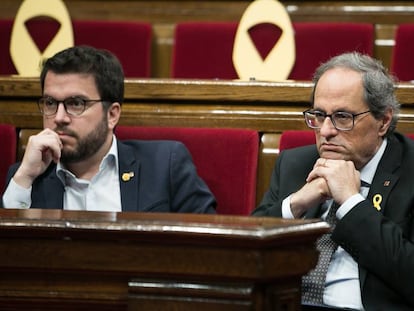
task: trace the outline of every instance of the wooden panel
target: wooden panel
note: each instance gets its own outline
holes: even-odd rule
[[[155,310],[193,310],[195,306],[201,310],[279,310],[282,305],[287,310],[297,310],[300,303],[300,292],[301,276],[314,267],[318,254],[314,246],[315,240],[329,229],[327,223],[316,220],[287,220],[272,218],[238,217],[207,215],[138,213],[81,212],[33,209],[25,210],[9,210],[1,209],[0,214],[0,301],[3,310]]]

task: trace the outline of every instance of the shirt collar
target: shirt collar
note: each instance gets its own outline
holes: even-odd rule
[[[378,165],[385,151],[385,149],[387,145],[387,138],[384,138],[384,139],[380,147],[376,153],[371,159],[360,171],[360,179],[370,184],[371,184],[376,171]]]
[[[113,135],[112,143],[110,148],[107,154],[105,155],[100,164],[99,171],[101,171],[106,168],[108,167],[111,169],[115,169],[118,176],[118,163],[117,140],[115,136],[116,135]],[[63,164],[59,161],[56,168],[56,173],[58,177],[65,186],[66,184],[66,178],[75,178],[76,180],[76,176],[71,172],[65,168]]]

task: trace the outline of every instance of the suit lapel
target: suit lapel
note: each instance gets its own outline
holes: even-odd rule
[[[48,176],[44,180],[44,185],[40,188],[43,189],[44,206],[41,208],[54,209],[63,209],[63,201],[64,193],[65,189],[62,183],[56,174],[56,165],[53,165],[48,168],[49,172],[47,172]]]
[[[402,149],[401,144],[399,144],[394,136],[391,136],[388,140],[386,149],[380,161],[375,175],[371,184],[367,199],[372,207],[378,210],[378,212],[384,213],[384,212],[389,195],[391,191],[396,184],[400,177],[401,172],[399,169],[401,165],[402,157]],[[367,275],[367,271],[359,266],[360,282],[362,289]]]
[[[382,158],[379,163],[376,173],[374,176],[367,198],[373,207],[377,209],[379,212],[384,213],[384,211],[389,194],[397,182],[400,177],[400,169],[402,158],[402,151],[401,146],[393,136],[388,141],[386,149]]]
[[[138,211],[138,193],[139,167],[140,165],[135,156],[133,149],[118,140],[118,150],[119,172],[119,176],[121,197],[121,201],[122,211]]]

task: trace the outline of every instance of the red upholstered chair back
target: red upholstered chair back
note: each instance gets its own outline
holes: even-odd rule
[[[171,76],[174,78],[222,79],[233,79],[238,78],[232,60],[233,44],[237,29],[238,24],[234,22],[183,22],[177,24],[175,29],[173,50],[172,53],[172,61]]]
[[[244,129],[185,128],[177,128],[118,126],[116,130],[117,137],[122,140],[130,139],[151,140],[174,140],[183,142],[190,152],[199,175],[206,183],[215,196],[218,203],[217,210],[218,214],[241,215],[249,215],[256,203],[256,182],[259,142],[259,136],[257,131]]]
[[[220,79],[238,79],[232,60],[233,44],[238,25],[236,22],[184,22],[177,24],[175,31],[171,73],[172,77],[177,78]],[[289,78],[299,80],[310,80],[318,65],[333,56],[346,52],[355,50],[366,54],[373,55],[374,41],[374,28],[372,24],[364,23],[293,23],[295,33],[296,51],[296,61]],[[267,28],[265,23],[262,27],[252,27],[250,34],[260,54],[265,55],[269,52],[268,37],[272,43],[275,37],[281,34],[275,33],[275,27],[271,23]]]
[[[374,43],[374,25],[366,23],[294,23],[296,48],[296,62],[290,74],[289,78],[299,80],[308,80],[312,79],[313,74],[317,67],[323,62],[334,56],[347,52],[354,51],[358,51],[364,54],[373,55]]]
[[[123,66],[126,77],[150,77],[151,71],[151,59],[152,29],[151,24],[142,22],[106,21],[78,20],[72,20],[75,45],[90,45],[99,48],[107,49],[115,54],[120,60]],[[35,19],[27,21],[27,26],[29,31],[40,50],[43,51],[59,29],[59,23],[50,19]],[[6,75],[17,73],[11,58],[9,50],[13,20],[0,20],[0,74]]]
[[[0,148],[1,152],[0,171],[0,193],[3,194],[5,187],[7,173],[10,165],[16,162],[17,143],[17,139],[16,130],[14,126],[6,124],[0,124]]]
[[[283,132],[282,132],[279,143],[279,150],[280,152],[284,150],[303,146],[308,145],[315,144],[316,140],[315,139],[315,134],[313,130],[288,130]]]
[[[414,80],[414,63],[413,59],[414,51],[414,23],[412,24],[400,24],[396,30],[395,39],[395,44],[393,49],[390,69],[391,73],[397,77],[401,81],[409,81]]]
[[[87,44],[99,48],[107,49],[114,53],[120,60],[123,66],[125,77],[141,77],[143,78],[151,76],[151,57],[152,35],[152,27],[150,23],[140,22],[112,21],[97,21],[75,20],[73,21],[75,44],[78,45]]]

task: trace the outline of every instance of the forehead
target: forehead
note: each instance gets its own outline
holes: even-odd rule
[[[98,92],[95,81],[94,76],[90,74],[68,73],[60,74],[49,71],[45,76],[44,87],[43,91],[44,95],[54,96],[58,96],[60,98],[63,96],[73,96],[77,95],[92,96],[97,96]]]
[[[314,105],[315,108],[323,109],[328,111],[333,110],[353,110],[368,106],[364,101],[364,94],[363,83],[361,74],[353,70],[346,68],[334,68],[325,72],[320,78],[315,88]]]

